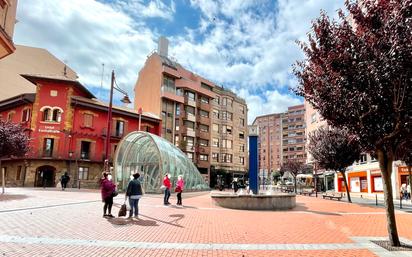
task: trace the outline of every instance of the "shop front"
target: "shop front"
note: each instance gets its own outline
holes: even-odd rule
[[[367,172],[365,171],[362,171],[358,172],[352,172],[348,173],[348,177],[349,183],[350,192],[353,192],[358,193],[363,192],[367,193],[368,191],[368,185]]]

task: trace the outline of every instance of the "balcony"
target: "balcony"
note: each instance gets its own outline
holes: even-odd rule
[[[197,136],[203,139],[211,140],[210,139],[210,132],[203,131],[198,129],[196,132],[197,132]]]
[[[205,168],[209,169],[210,167],[210,163],[209,161],[205,161],[197,159],[196,160],[195,165],[199,168]]]
[[[186,95],[184,98],[184,104],[187,105],[194,107],[196,107],[196,101],[188,98]]]
[[[184,97],[180,95],[177,94],[176,90],[173,90],[169,88],[162,86],[161,89],[161,97],[163,98],[167,98],[167,99],[181,103],[184,103]]]
[[[210,125],[211,122],[209,117],[202,116],[198,115],[197,118],[197,122],[208,125]]]
[[[210,147],[208,146],[198,146],[195,148],[196,152],[196,153],[201,154],[205,154],[210,155]]]
[[[182,119],[188,120],[194,122],[196,122],[196,116],[193,114],[186,112],[182,112],[181,115],[184,118]]]
[[[111,136],[110,134],[111,139],[116,139],[120,140],[125,134],[125,132],[117,131],[112,131]],[[104,137],[108,136],[107,135],[107,128],[103,128],[101,134]]]
[[[181,77],[178,71],[167,66],[163,65],[163,73],[178,79],[181,78]]]
[[[201,109],[209,112],[211,111],[211,107],[210,103],[206,103],[199,101],[197,103],[197,107]]]
[[[196,137],[196,135],[195,130],[192,129],[187,127],[181,126],[179,130],[179,132],[183,135],[189,136],[192,137]]]

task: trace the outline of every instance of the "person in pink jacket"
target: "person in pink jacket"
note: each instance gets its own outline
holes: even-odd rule
[[[106,171],[105,173],[104,171],[102,179],[100,181],[102,200],[104,202],[103,213],[103,217],[108,217],[112,218],[114,217],[111,213],[113,202],[113,193],[116,189],[116,185],[109,179],[109,175]],[[108,209],[108,215],[107,213],[106,215],[107,211]]]
[[[178,179],[176,183],[176,187],[175,192],[177,192],[177,205],[182,205],[182,195],[181,197],[184,187],[184,182],[183,177],[184,176],[180,175],[179,174]]]

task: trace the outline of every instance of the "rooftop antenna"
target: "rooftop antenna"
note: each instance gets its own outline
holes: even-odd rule
[[[102,63],[102,68],[101,83],[101,90],[103,88],[103,84],[104,72],[104,63]]]

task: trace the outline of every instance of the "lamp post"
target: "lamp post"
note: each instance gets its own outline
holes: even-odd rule
[[[122,102],[127,104],[131,103],[131,102],[128,96],[127,92],[126,92],[118,87],[116,83],[116,88],[115,85],[116,81],[115,80],[115,75],[114,70],[112,70],[111,79],[111,86],[110,91],[109,106],[108,113],[107,126],[106,137],[105,154],[104,169],[107,173],[108,172],[110,171],[109,164],[109,154],[111,135],[112,112],[113,91],[115,88],[116,90],[124,95],[123,99],[121,100]]]

